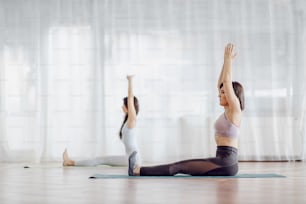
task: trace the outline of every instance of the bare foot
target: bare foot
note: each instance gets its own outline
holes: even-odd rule
[[[69,158],[68,153],[66,148],[65,151],[63,153],[63,166],[74,166],[74,164],[75,162]]]

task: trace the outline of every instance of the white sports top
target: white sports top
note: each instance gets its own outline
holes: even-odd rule
[[[136,131],[135,128],[129,128],[127,127],[127,123],[125,123],[122,129],[122,142],[123,142],[125,146],[125,150],[128,157],[133,151],[137,151],[138,152],[137,156],[138,155],[140,154],[138,150],[137,137]]]

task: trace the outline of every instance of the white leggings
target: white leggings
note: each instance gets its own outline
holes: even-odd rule
[[[127,166],[128,164],[128,157],[123,155],[119,155],[117,156],[109,156],[97,157],[93,159],[84,160],[76,161],[75,162],[75,166],[91,166],[102,165],[119,166]]]
[[[131,134],[127,136],[124,136],[122,140],[122,141],[124,145],[126,153],[126,155],[111,156],[107,156],[97,157],[93,159],[75,161],[75,166],[92,166],[101,165],[120,166],[127,166],[128,164],[128,158],[130,154],[134,151],[137,151],[138,153],[136,156],[136,164],[139,165],[141,164],[141,160],[139,151],[138,150],[136,140],[132,136]]]

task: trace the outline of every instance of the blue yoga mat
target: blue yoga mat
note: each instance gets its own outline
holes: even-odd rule
[[[92,176],[88,177],[91,179],[173,179],[177,178],[190,179],[196,179],[203,178],[201,179],[210,178],[283,178],[287,177],[282,175],[271,173],[267,173],[269,174],[238,174],[234,176],[195,176],[185,175],[165,176],[130,176],[126,175],[102,174],[96,174]]]

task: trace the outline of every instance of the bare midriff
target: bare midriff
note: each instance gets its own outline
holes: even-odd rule
[[[238,148],[238,140],[237,138],[233,138],[224,136],[217,136],[219,135],[215,136],[215,139],[217,146],[229,146],[233,147]]]

